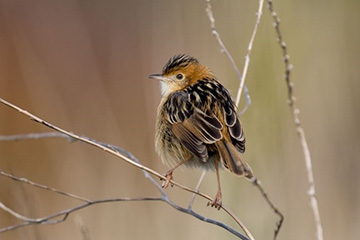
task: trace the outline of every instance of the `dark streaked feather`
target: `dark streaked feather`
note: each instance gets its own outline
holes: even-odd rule
[[[249,179],[253,177],[253,175],[252,171],[248,165],[247,164],[247,163],[242,160],[240,154],[235,148],[233,145],[223,140],[216,142],[216,146],[218,150],[220,155],[220,159],[224,166],[226,168],[231,172],[235,174],[240,176],[245,175],[245,177],[249,178]]]
[[[232,142],[236,148],[237,149],[242,153],[245,151],[245,138],[242,127],[239,120],[236,117],[236,123],[231,127],[229,127],[229,134],[230,132]]]
[[[191,63],[199,63],[198,60],[192,57],[188,56],[184,54],[180,54],[171,58],[164,67],[162,71],[164,75],[177,70],[185,68],[187,66]]]
[[[224,108],[224,112],[225,120],[226,125],[230,127],[233,127],[236,122],[237,118],[236,113],[229,108]]]
[[[216,117],[215,115],[210,116],[206,114],[189,102],[189,98],[186,98],[187,94],[183,91],[172,94],[169,98],[167,104],[165,104],[168,119],[172,124],[173,131],[175,135],[186,148],[195,155],[199,157],[201,160],[206,161],[208,157],[207,149],[205,144],[212,144],[219,140],[223,137],[221,131],[223,127],[220,121]]]
[[[180,91],[172,94],[165,105],[167,112],[168,119],[171,123],[175,123],[182,122],[193,114],[194,110],[194,108],[192,104],[188,101],[188,96],[184,91]]]
[[[217,117],[213,115],[214,116],[210,116],[206,114],[200,110],[197,109],[199,114],[199,118],[200,116],[206,124],[210,125],[214,128],[218,130],[220,130],[224,127],[223,126]]]
[[[204,113],[198,109],[196,109],[196,114],[193,115],[191,119],[189,119],[195,127],[196,129],[203,137],[202,139],[205,143],[210,144],[214,143],[219,140],[223,137],[221,132],[222,126],[222,125],[218,119],[214,116],[208,116]]]
[[[245,138],[241,124],[236,113],[236,108],[229,93],[220,83],[213,79],[209,79],[205,78],[188,87],[181,91],[178,91],[170,95],[165,105],[168,119],[173,125],[173,130],[175,135],[188,150],[203,161],[207,161],[208,156],[207,145],[215,144],[222,158],[223,165],[231,171],[238,175],[244,174],[245,170],[235,164],[245,165],[240,158],[240,153],[245,152]],[[230,143],[218,143],[225,142],[223,134],[224,126],[228,132]],[[181,62],[181,56],[172,62]],[[225,125],[220,122],[219,117],[223,118]],[[223,116],[216,115],[223,113]]]
[[[206,147],[204,143],[192,132],[181,123],[177,123],[175,124],[174,124],[172,129],[174,134],[187,149],[196,156],[200,158],[202,161],[206,161],[208,158],[208,152]]]

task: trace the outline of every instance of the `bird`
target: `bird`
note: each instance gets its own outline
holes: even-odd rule
[[[162,73],[149,75],[149,79],[160,80],[162,98],[157,110],[155,141],[155,149],[162,161],[172,167],[164,175],[165,179],[162,185],[165,189],[173,178],[173,173],[178,167],[183,166],[190,168],[199,168],[209,170],[215,170],[217,179],[217,192],[215,198],[209,202],[208,206],[220,209],[222,205],[222,196],[219,169],[224,168],[238,176],[244,176],[249,180],[254,178],[253,172],[249,166],[243,159],[241,155],[245,150],[245,137],[242,125],[237,115],[237,108],[228,90],[221,84],[208,67],[200,63],[196,58],[183,54],[178,54],[169,59],[163,68]]]

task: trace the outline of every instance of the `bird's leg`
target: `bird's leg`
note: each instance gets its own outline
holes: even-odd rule
[[[177,164],[177,165],[170,169],[164,174],[165,178],[166,178],[162,184],[162,188],[167,188],[170,182],[173,178],[173,176],[172,176],[174,171],[180,166],[189,160],[190,159],[185,159],[187,160],[183,160]]]
[[[215,200],[209,201],[210,202],[206,205],[213,207],[214,207],[219,210],[220,210],[222,203],[222,196],[221,189],[220,178],[219,171],[218,162],[216,159],[214,162],[216,173],[217,178],[218,190],[216,195],[214,199]]]

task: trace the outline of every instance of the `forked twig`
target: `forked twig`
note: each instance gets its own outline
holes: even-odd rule
[[[0,229],[0,233],[16,229],[22,227],[35,224],[56,224],[65,221],[70,214],[86,207],[97,204],[113,202],[130,201],[163,201],[161,197],[142,197],[138,198],[116,198],[99,200],[95,200],[84,203],[75,207],[66,209],[45,217],[39,218],[31,218],[25,217],[19,214],[12,210],[7,207],[0,201],[0,208],[6,211],[15,217],[25,222],[19,224],[13,225],[6,227]],[[59,220],[52,220],[57,219]]]
[[[271,201],[268,196],[268,195],[263,188],[260,181],[259,180],[255,178],[253,181],[253,183],[258,189],[268,204],[274,212],[276,214],[280,217],[280,219],[276,225],[276,229],[274,231],[274,240],[277,238],[278,234],[280,231],[282,224],[284,220],[284,216],[283,215]]]
[[[259,0],[259,3],[258,10],[256,14],[257,16],[254,28],[248,45],[247,52],[245,58],[245,62],[241,79],[240,80],[239,88],[237,94],[236,100],[235,102],[237,107],[239,105],[243,88],[244,88],[246,75],[247,75],[247,71],[250,63],[250,56],[257,31],[261,19],[263,6],[264,0]],[[242,114],[245,110],[246,112],[246,108],[245,108],[239,113]]]
[[[317,233],[317,240],[323,240],[323,232],[320,215],[318,204],[315,192],[315,186],[313,173],[312,168],[312,163],[309,148],[305,137],[305,133],[302,127],[299,117],[299,109],[295,105],[295,101],[296,99],[293,93],[293,84],[290,79],[290,73],[293,67],[290,63],[290,59],[287,48],[286,43],[284,42],[282,34],[280,30],[280,20],[277,15],[274,9],[272,0],[267,0],[269,10],[273,19],[273,21],[278,41],[282,50],[283,58],[285,66],[285,78],[287,86],[288,92],[288,101],[291,112],[296,129],[302,148],[304,156],[309,186],[308,194],[310,198],[310,204],[314,217],[316,225]]]
[[[250,104],[251,102],[250,96],[248,92],[248,90],[245,84],[245,76],[242,75],[235,62],[229,51],[227,49],[222,41],[220,36],[215,27],[215,19],[213,15],[212,8],[210,1],[211,0],[204,0],[207,4],[206,11],[210,22],[211,32],[212,34],[216,39],[220,47],[221,52],[223,52],[229,60],[236,74],[240,81],[240,83],[244,88],[245,93],[246,97],[246,105],[243,110],[240,111],[240,114],[244,113]],[[239,104],[240,98],[239,101],[236,101],[237,108]],[[241,90],[242,92],[242,88],[238,90],[238,95]]]
[[[157,197],[151,198],[152,197],[134,198],[115,198],[99,200],[91,200],[80,197],[70,193],[65,192],[33,182],[25,178],[20,178],[0,170],[0,175],[7,177],[13,180],[21,182],[66,196],[72,198],[86,202],[87,203],[71,208],[67,209],[45,217],[35,219],[26,217],[5,206],[1,201],[0,204],[0,208],[20,220],[25,221],[24,223],[19,224],[6,227],[0,229],[0,233],[16,229],[22,227],[34,224],[53,224],[60,223],[66,220],[68,215],[83,208],[96,204],[112,202],[133,201],[162,201],[168,204],[177,210],[190,215],[202,221],[210,223],[221,227],[243,240],[250,240],[238,232],[234,229],[223,223],[213,219],[207,218],[199,214],[189,207],[188,208],[184,208],[171,201],[162,188],[150,175],[149,173],[143,170],[144,176],[152,182],[161,194],[161,197]],[[124,150],[116,146],[98,142],[100,144],[108,147],[126,155],[134,161],[139,163],[138,159],[134,157],[131,153]],[[37,136],[37,134],[30,134],[31,138],[24,134],[25,139],[39,139],[43,137],[47,138],[47,133],[42,133]],[[53,220],[51,219],[62,217],[60,220]],[[65,137],[60,135],[57,137]]]
[[[143,165],[130,153],[122,149],[115,146],[98,142],[88,138],[79,136],[73,133],[69,132],[49,123],[38,117],[0,98],[0,102],[5,105],[16,110],[29,117],[36,122],[45,125],[45,126],[70,137],[71,140],[77,140],[91,145],[101,149],[124,160],[128,163],[142,170],[147,178],[158,188],[162,195],[162,198],[122,198],[99,200],[90,201],[84,198],[76,198],[87,202],[86,203],[70,209],[65,210],[44,218],[36,219],[17,225],[15,225],[1,229],[0,232],[8,231],[14,229],[32,224],[52,224],[64,221],[70,213],[91,205],[107,202],[122,201],[133,201],[154,200],[163,201],[169,204],[176,209],[180,211],[191,215],[203,221],[217,225],[225,229],[235,235],[244,240],[248,239],[253,240],[254,238],[239,218],[223,205],[221,207],[243,230],[247,234],[248,238],[247,238],[232,228],[218,221],[204,217],[201,215],[188,208],[183,208],[173,203],[167,196],[160,186],[149,174],[149,173],[163,180],[166,178],[159,173]],[[171,184],[181,189],[202,197],[208,200],[212,200],[212,198],[198,191],[178,183],[172,180]],[[30,181],[15,177],[11,178],[15,180],[20,181],[55,192],[61,195],[63,192],[44,186],[40,184],[36,184]],[[7,211],[9,209],[4,204],[0,204],[0,208],[10,213],[14,213],[13,216],[22,218],[22,215],[17,215],[16,212]],[[63,215],[62,219],[54,221],[51,219],[59,217]],[[71,194],[62,194],[72,198]],[[0,174],[9,177],[11,177],[7,174]]]

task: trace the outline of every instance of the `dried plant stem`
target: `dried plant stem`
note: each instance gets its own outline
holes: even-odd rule
[[[36,220],[26,217],[16,212],[8,207],[3,203],[0,200],[0,208],[7,212],[8,213],[12,215],[18,219],[23,221],[30,222],[36,222]],[[1,229],[0,231],[1,233]]]
[[[246,98],[247,102],[245,107],[244,108],[240,113],[240,114],[244,113],[250,104],[251,101],[245,83],[245,76],[242,75],[235,62],[229,51],[227,49],[222,41],[220,36],[215,27],[215,20],[213,15],[212,8],[210,1],[211,0],[204,0],[207,4],[206,11],[210,22],[211,32],[212,34],[216,39],[220,47],[221,52],[223,52],[229,60],[236,74],[240,81],[240,86],[241,84],[244,88],[246,93]],[[239,98],[239,101],[236,101],[236,106],[238,107],[240,100]],[[239,88],[238,93],[243,90]],[[262,1],[264,0],[259,0]]]
[[[202,172],[197,184],[195,188],[196,191],[198,191],[203,180],[205,176],[206,172],[206,170],[202,170]],[[189,202],[188,208],[192,208],[193,204],[195,200],[196,194],[193,194]]]
[[[215,27],[215,20],[213,16],[212,9],[211,5],[210,0],[206,0],[207,6],[206,11],[210,22],[211,32],[216,39],[219,45],[222,52],[227,56],[233,67],[239,79],[242,79],[242,76],[235,62],[230,53],[227,49],[222,41],[220,36]]]
[[[273,19],[273,21],[278,41],[282,50],[283,58],[285,66],[285,78],[287,86],[288,92],[288,100],[293,119],[296,129],[302,148],[304,156],[309,186],[308,194],[310,198],[310,204],[314,217],[316,225],[317,233],[317,240],[323,240],[323,233],[320,215],[318,204],[315,192],[315,186],[313,173],[312,168],[312,163],[309,148],[305,137],[305,133],[302,127],[299,117],[299,109],[296,108],[295,103],[296,98],[293,93],[293,84],[290,79],[290,74],[292,67],[289,60],[290,58],[287,49],[286,43],[284,42],[282,34],[280,30],[280,20],[274,10],[272,0],[267,0],[269,10]]]
[[[33,139],[48,138],[57,138],[61,137],[66,138],[70,140],[74,140],[73,139],[66,135],[61,133],[55,132],[48,132],[46,133],[27,134],[22,134],[6,136],[0,136],[0,141],[17,141],[29,139]]]
[[[89,206],[97,204],[113,202],[130,201],[162,201],[162,197],[141,197],[139,198],[115,198],[99,200],[90,201],[77,206],[73,208],[69,208],[51,215],[45,217],[39,218],[31,218],[25,217],[19,214],[5,206],[1,201],[0,204],[0,208],[6,211],[15,217],[25,222],[20,224],[14,225],[0,229],[0,233],[16,229],[22,227],[35,224],[56,224],[65,221],[69,215],[74,212]],[[59,219],[57,218],[62,217]],[[52,220],[57,219],[59,220]]]
[[[283,215],[275,206],[271,201],[268,196],[268,195],[263,188],[260,181],[259,180],[255,178],[252,182],[258,189],[266,201],[274,212],[276,214],[280,217],[280,220],[278,221],[276,229],[274,231],[274,240],[276,239],[278,234],[280,231],[282,224],[284,220],[284,216]]]
[[[239,105],[242,92],[244,87],[245,81],[246,76],[250,61],[250,56],[257,31],[261,19],[263,6],[264,0],[259,0],[259,5],[258,10],[256,14],[257,16],[255,24],[252,35],[249,42],[246,55],[245,58],[245,62],[242,75],[240,79],[239,89],[238,90],[236,100],[235,102],[237,107]]]
[[[35,183],[25,178],[20,178],[10,174],[6,173],[1,170],[0,171],[0,175],[10,178],[13,180],[25,183],[36,187],[51,191],[55,192],[59,194],[79,200],[85,202],[90,202],[91,200],[85,198],[69,193],[61,191],[58,190],[41,184]],[[37,134],[32,134],[35,135]],[[39,138],[38,136],[37,138]]]
[[[136,167],[146,171],[158,177],[164,181],[165,177],[159,173],[149,168],[148,168],[141,164],[133,161],[128,157],[114,150],[95,142],[90,139],[79,136],[73,133],[69,132],[49,123],[34,115],[8,102],[1,98],[0,97],[0,102],[12,108],[29,117],[34,121],[44,125],[54,130],[64,134],[74,139],[78,140],[96,147],[101,149],[124,160],[126,162]],[[193,192],[192,190],[173,181],[171,181],[172,184],[181,188],[184,190],[188,191]],[[207,196],[210,201],[212,199],[211,198]],[[206,198],[206,195],[202,196]]]
[[[25,178],[20,178],[0,170],[0,175],[7,177],[13,180],[21,182],[50,191],[72,198],[86,202],[86,204],[63,210],[54,214],[40,218],[29,218],[22,215],[7,207],[0,200],[0,208],[20,220],[25,221],[24,223],[19,224],[6,227],[0,229],[0,233],[12,230],[33,224],[55,224],[60,223],[66,220],[68,215],[81,209],[95,204],[112,202],[135,201],[162,201],[168,204],[177,210],[190,215],[202,221],[216,225],[221,227],[243,240],[250,240],[224,223],[203,216],[194,211],[190,206],[188,208],[184,208],[172,202],[166,194],[161,186],[151,177],[149,173],[143,170],[144,176],[151,181],[151,182],[158,190],[161,193],[162,197],[158,197],[152,198],[148,197],[138,198],[115,198],[99,200],[91,200],[80,197],[70,193],[65,192],[36,183],[33,182]],[[108,147],[125,154],[135,162],[140,162],[132,154],[116,146],[100,143],[102,145]],[[39,136],[36,134],[29,134],[32,138],[29,137],[24,134],[25,139],[34,139],[47,138],[47,133],[40,133]],[[51,219],[62,217],[62,219],[55,221]],[[64,136],[59,135],[58,137],[64,138]]]

